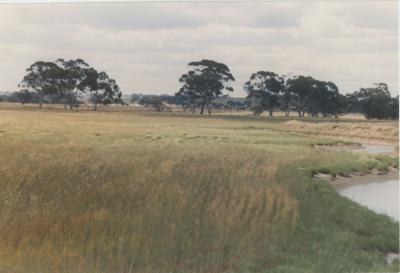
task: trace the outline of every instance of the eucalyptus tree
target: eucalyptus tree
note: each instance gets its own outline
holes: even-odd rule
[[[284,78],[275,73],[268,71],[259,71],[252,74],[249,81],[245,82],[244,87],[245,90],[248,94],[248,98],[254,98],[258,104],[253,108],[254,114],[260,115],[264,110],[268,111],[270,116],[273,116],[273,112],[275,108],[279,105],[279,94],[283,92],[284,88]]]
[[[191,107],[192,113],[193,114],[195,114],[196,105],[197,101],[201,97],[195,92],[193,92],[195,85],[193,80],[187,79],[187,81],[180,89],[175,95],[183,100],[182,101],[182,106],[185,112],[187,108]]]
[[[398,119],[398,109],[397,114],[395,109],[398,103],[395,98],[392,98],[388,89],[388,85],[384,83],[377,83],[372,87],[364,88],[360,88],[360,90],[346,96],[348,106],[351,110],[355,111],[359,111],[368,119],[389,119],[387,118]]]
[[[37,62],[31,65],[27,70],[27,74],[23,79],[20,85],[22,92],[28,92],[32,90],[38,93],[40,106],[42,107],[43,95],[49,95],[56,101],[63,101],[65,110],[69,104],[71,110],[79,103],[79,95],[90,92],[90,99],[94,104],[94,110],[96,110],[98,104],[122,103],[121,92],[115,80],[110,78],[105,72],[98,73],[95,69],[91,67],[82,59],[70,60],[58,59],[54,62]]]
[[[296,97],[295,95],[291,93],[290,89],[288,87],[287,81],[292,78],[296,76],[293,75],[293,73],[289,73],[285,75],[282,75],[282,77],[284,81],[283,91],[281,96],[280,97],[280,109],[284,111],[286,117],[289,117],[291,108],[292,108],[296,101]]]
[[[81,84],[81,88],[86,91],[90,92],[90,100],[94,105],[93,111],[96,111],[98,104],[108,105],[115,102],[122,102],[121,98],[122,94],[119,87],[114,79],[110,78],[107,73],[103,71],[99,72],[91,67],[90,69],[86,70],[86,78]]]
[[[191,62],[188,64],[189,68],[188,72],[180,77],[179,82],[182,83],[182,87],[176,95],[191,99],[193,107],[194,107],[196,101],[200,100],[201,109],[199,114],[203,114],[205,106],[209,105],[209,113],[211,113],[211,104],[212,100],[221,96],[222,96],[224,90],[229,91],[233,91],[233,88],[229,86],[229,82],[235,81],[235,79],[226,65],[212,60],[202,59],[204,60]]]
[[[329,82],[323,81],[318,81],[317,86],[318,84],[318,96],[317,100],[318,110],[325,118],[331,116],[338,117],[338,115],[344,111],[343,106],[340,100],[341,99],[339,91],[337,86],[333,82],[327,81]]]
[[[39,107],[42,108],[43,99],[45,95],[55,94],[57,91],[57,87],[60,75],[62,71],[58,65],[52,62],[39,61],[34,63],[26,69],[27,74],[23,78],[19,86],[23,90],[36,92],[38,95]]]
[[[64,108],[68,104],[71,110],[78,102],[79,94],[83,92],[86,88],[85,84],[87,83],[86,78],[87,78],[90,67],[86,62],[81,59],[71,60],[66,61],[63,59],[57,59],[55,63],[61,68],[60,73],[58,79],[57,88],[58,94],[64,101]]]
[[[287,92],[290,92],[294,97],[294,107],[298,113],[299,117],[304,117],[305,113],[309,111],[309,113],[313,111],[313,104],[314,104],[317,91],[317,82],[314,78],[307,76],[296,76],[287,80],[286,83]]]
[[[399,96],[397,96],[393,98],[392,97],[389,103],[389,113],[388,118],[396,120],[400,119],[399,118]]]
[[[290,94],[293,105],[298,113],[299,117],[304,117],[306,112],[310,116],[317,116],[321,113],[324,117],[331,116],[336,116],[343,111],[344,106],[343,104],[343,100],[340,96],[338,88],[333,82],[327,81],[321,81],[308,76],[294,76],[286,80],[285,92]]]

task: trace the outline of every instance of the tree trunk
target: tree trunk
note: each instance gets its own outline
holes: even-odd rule
[[[269,110],[269,116],[272,117],[273,115],[273,111],[271,110]]]
[[[70,97],[69,100],[69,110],[75,109],[74,108],[74,102],[73,98]]]
[[[208,114],[211,115],[211,104],[212,103],[208,104]]]
[[[206,103],[204,99],[202,102],[200,114],[202,115],[204,113],[205,103]]]
[[[98,104],[97,100],[98,96],[98,92],[96,89],[94,97],[94,103],[95,105],[93,110],[96,111],[97,107],[97,102]]]
[[[38,92],[39,98],[39,108],[42,108],[43,99],[43,95],[42,92]]]
[[[192,107],[192,113],[194,116],[195,112],[195,105],[193,102]]]
[[[298,116],[301,117],[302,117],[301,112],[302,111],[298,111]]]
[[[285,116],[288,117],[289,117],[290,111],[290,104],[291,103],[287,102],[285,112]]]
[[[68,96],[68,102],[70,110],[73,110],[74,105],[74,101],[72,96],[74,95],[70,94]]]

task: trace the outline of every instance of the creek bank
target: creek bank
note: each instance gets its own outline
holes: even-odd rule
[[[394,220],[399,221],[399,183],[398,179],[381,182],[375,182],[367,184],[363,184],[349,187],[339,190],[339,194],[352,200],[367,208],[380,214],[384,214],[388,216]]]
[[[341,190],[348,187],[365,184],[376,183],[381,183],[392,180],[399,180],[399,173],[398,169],[394,168],[390,168],[387,172],[380,171],[375,169],[370,171],[367,173],[358,172],[354,172],[349,176],[343,176],[337,175],[335,177],[329,174],[318,173],[313,176],[313,179],[318,182],[323,181],[327,182],[337,190]]]
[[[361,143],[341,142],[337,142],[339,143],[331,144],[319,144],[312,146],[315,148],[333,151],[344,151],[363,152],[374,155],[394,155],[398,154],[398,153],[395,146],[390,144],[379,144]]]
[[[314,148],[327,150],[334,151],[347,151],[351,150],[351,151],[355,150],[359,150],[362,149],[362,144],[358,143],[340,142],[332,144],[319,144],[313,145]]]
[[[354,172],[349,176],[333,176],[329,174],[318,173],[312,176],[317,183],[324,181],[328,183],[338,191],[342,195],[376,212],[385,214],[395,220],[399,222],[399,170],[395,168],[391,168],[385,172],[377,170],[372,170],[367,173]],[[339,151],[363,152],[373,155],[385,155],[398,156],[398,151],[394,145],[383,143],[356,143],[340,142],[333,145],[315,145],[314,147],[328,150]],[[386,264],[390,266],[395,262],[400,262],[400,253],[389,252],[385,254],[385,258]]]
[[[324,174],[319,173],[313,176],[314,180],[318,182],[325,181],[334,187],[341,195],[346,197],[378,213],[382,213],[399,222],[399,170],[391,167],[386,173],[378,170],[373,170],[368,173],[354,173],[348,177],[340,176],[333,177],[332,175]],[[400,254],[398,253],[389,252],[385,254],[385,259],[388,266],[392,265],[395,261],[400,262]]]

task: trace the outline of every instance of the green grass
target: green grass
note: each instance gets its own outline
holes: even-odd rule
[[[0,113],[0,273],[101,272],[332,272],[389,271],[395,269],[384,266],[384,253],[398,251],[398,224],[384,216],[378,215],[340,196],[328,184],[316,184],[311,178],[312,174],[321,170],[333,174],[346,174],[355,170],[382,169],[397,165],[397,159],[315,149],[312,145],[337,143],[334,139],[308,137],[279,129],[280,121],[235,117],[206,118],[131,112],[66,113],[58,111],[21,111],[7,110]]]

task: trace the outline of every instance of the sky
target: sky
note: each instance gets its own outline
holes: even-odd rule
[[[361,87],[368,87],[377,82],[387,82],[392,95],[397,95],[399,90],[398,21],[398,1],[349,1],[327,2],[274,1],[256,2],[170,2],[23,4],[0,4],[0,91],[15,91],[28,66],[38,60],[54,61],[58,58],[71,59],[81,58],[100,71],[105,71],[116,80],[124,94],[136,93],[153,94],[172,94],[180,89],[179,77],[187,71],[189,62],[205,59],[226,63],[237,80],[232,85],[235,90],[230,96],[244,97],[243,84],[255,72],[262,70],[285,74],[312,76],[317,79],[336,83],[341,93],[353,92]]]

